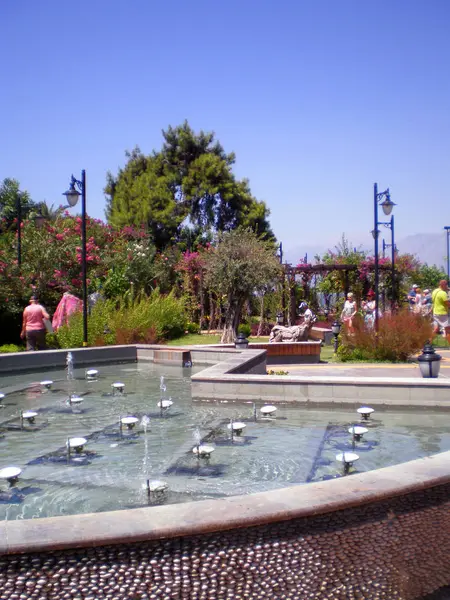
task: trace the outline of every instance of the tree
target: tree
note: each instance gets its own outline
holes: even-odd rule
[[[422,289],[428,289],[432,290],[439,286],[439,280],[447,280],[447,274],[440,268],[435,265],[431,266],[427,264],[422,264],[419,268],[415,276],[414,282]]]
[[[217,231],[227,231],[240,227],[250,227],[262,235],[273,238],[268,220],[269,212],[264,202],[256,200],[252,195],[247,180],[237,180],[232,171],[235,158],[233,153],[227,154],[213,134],[201,131],[197,135],[186,121],[183,125],[163,131],[164,142],[161,150],[147,157],[137,148],[126,154],[128,161],[125,167],[119,170],[117,177],[108,172],[105,192],[107,196],[107,218],[114,227],[146,225],[158,249],[164,249],[172,241],[178,241],[187,224],[194,230],[203,231],[205,238],[204,242]]]
[[[281,267],[275,254],[274,245],[269,241],[265,241],[252,230],[239,228],[235,230],[219,234],[217,245],[205,254],[205,281],[207,286],[225,299],[225,324],[222,336],[221,343],[231,343],[235,337],[241,312],[245,302],[249,299],[255,290],[262,289],[264,285],[272,283],[274,285],[280,274]]]
[[[14,221],[18,216],[17,208],[20,201],[21,213],[22,218],[25,218],[34,205],[28,192],[20,190],[20,185],[17,180],[6,177],[0,185],[0,216],[1,222],[0,227],[0,231],[4,231],[10,228]]]

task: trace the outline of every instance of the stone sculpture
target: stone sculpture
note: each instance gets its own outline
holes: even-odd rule
[[[314,323],[315,319],[307,319],[300,325],[288,327],[279,325],[275,325],[270,332],[269,343],[308,341],[309,333]]]

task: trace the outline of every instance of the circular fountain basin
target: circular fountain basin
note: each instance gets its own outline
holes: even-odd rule
[[[125,425],[130,429],[134,428],[139,419],[136,417],[132,416],[129,416],[121,418],[121,422],[124,426]]]
[[[78,404],[83,402],[83,398],[78,396],[71,396],[69,399],[69,403],[72,404]]]
[[[171,407],[173,405],[173,401],[169,400],[161,400],[163,401],[159,401],[157,405],[160,408],[167,409]]]
[[[344,452],[336,455],[336,460],[347,464],[352,464],[358,460],[359,460],[359,455],[353,452]]]
[[[154,480],[149,482],[148,488],[151,493],[164,493],[168,488],[168,483],[164,481],[160,480]]]
[[[235,432],[240,433],[246,428],[246,424],[242,422],[234,422],[231,424],[230,422],[227,426],[228,429],[231,430],[231,427]]]
[[[37,412],[33,411],[26,411],[22,413],[23,420],[24,419],[25,419],[32,423],[34,422],[35,418],[38,414]]]
[[[10,482],[13,482],[17,480],[22,471],[20,468],[12,466],[13,467],[7,467],[0,470],[0,479],[4,479]]]
[[[121,382],[116,382],[112,384],[111,385],[111,386],[115,392],[117,390],[119,391],[123,391],[125,387],[125,384]]]
[[[374,409],[373,408],[364,406],[357,409],[357,411],[364,419],[368,419],[370,416],[374,411]]]
[[[350,427],[348,430],[349,433],[356,436],[361,436],[368,432],[368,429],[365,427],[357,425]]]
[[[203,444],[199,446],[195,446],[192,451],[195,455],[199,455],[201,457],[209,457],[211,454],[215,449],[215,446]]]
[[[88,441],[84,438],[80,437],[76,438],[71,438],[66,442],[66,446],[68,446],[78,452],[81,452],[84,446],[87,442]]]
[[[86,380],[87,379],[93,379],[97,378],[98,374],[98,370],[94,369],[89,369],[85,371]]]
[[[53,381],[51,380],[44,380],[40,382],[40,385],[45,388],[50,389],[53,383]]]
[[[261,407],[260,411],[263,415],[267,416],[272,415],[276,412],[277,408],[276,406],[271,405],[268,405]]]

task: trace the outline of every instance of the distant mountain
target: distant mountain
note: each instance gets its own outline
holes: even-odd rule
[[[415,255],[421,262],[440,267],[446,271],[446,235],[444,231],[439,233],[423,234],[415,234],[397,241],[396,244],[400,253],[407,253]],[[314,262],[314,258],[317,254],[322,255],[330,249],[334,249],[337,242],[328,244],[296,246],[284,248],[283,262],[287,262],[296,265],[307,255],[308,262]]]
[[[409,236],[397,242],[397,246],[400,253],[409,253],[414,255],[423,263],[430,265],[435,265],[445,270],[447,261],[446,256],[447,252],[446,243],[446,232],[438,232],[440,233],[422,234],[417,234]]]

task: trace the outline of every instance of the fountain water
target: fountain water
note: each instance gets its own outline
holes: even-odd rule
[[[66,357],[67,375],[67,380],[70,381],[74,379],[74,365],[72,352],[68,352]]]
[[[141,420],[141,426],[142,426],[144,430],[144,434],[147,434],[147,429],[150,428],[150,424],[151,422],[150,417],[149,417],[146,415],[144,415]]]

